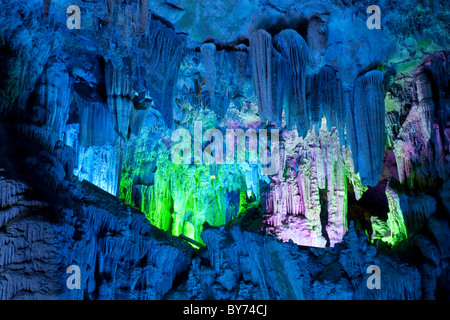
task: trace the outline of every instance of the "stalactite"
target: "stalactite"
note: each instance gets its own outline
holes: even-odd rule
[[[235,62],[234,60],[235,68],[235,78],[236,78],[235,82],[236,86],[239,91],[242,91],[244,86],[247,68],[248,60],[248,56],[247,47],[243,44],[242,44],[235,47],[236,51],[235,52]]]
[[[185,36],[177,34],[174,30],[170,29],[157,20],[151,20],[149,23],[149,31],[147,36],[143,42],[148,50],[143,54],[142,61],[146,61],[143,65],[146,72],[143,76],[145,79],[145,85],[154,103],[154,105],[162,115],[166,125],[170,129],[173,125],[173,99],[175,87],[178,78],[178,74],[182,56],[186,47],[185,40]]]
[[[321,63],[322,56],[324,55],[326,49],[328,38],[328,26],[325,20],[324,22],[325,16],[313,16],[309,21],[307,31],[307,41],[308,45],[311,49],[311,54],[310,59],[314,67],[320,67]]]
[[[132,98],[135,92],[133,88],[133,82],[130,70],[125,65],[120,69],[116,69],[111,62],[107,62],[105,69],[105,75],[108,107],[112,117],[114,127],[118,135],[122,137],[126,141],[128,140],[129,136],[131,121],[136,111],[133,104]]]
[[[305,95],[306,77],[306,65],[308,60],[309,50],[305,40],[295,31],[290,29],[286,29],[277,34],[274,39],[274,46],[284,59],[287,70],[286,78],[284,83],[288,85],[288,90],[289,102],[286,107],[288,109],[285,114],[290,116],[286,117],[287,127],[291,128],[294,123],[297,125],[297,130],[300,136],[305,136],[309,128],[309,118]]]
[[[220,118],[224,117],[229,107],[231,99],[233,98],[233,90],[234,92],[233,78],[235,71],[233,67],[234,63],[233,58],[233,53],[226,50],[222,50],[215,53],[215,62],[216,66],[214,72],[215,76],[214,77],[215,91],[212,97],[208,94],[211,98],[211,102],[210,107],[216,114]],[[208,78],[206,78],[206,84],[208,87]]]
[[[216,47],[214,43],[204,43],[200,48],[202,56],[203,63],[205,67],[205,71],[206,87],[211,97],[214,97],[215,92],[216,72],[216,58],[215,60]]]
[[[140,13],[139,26],[139,30],[141,33],[145,33],[147,29],[148,22],[149,8],[149,0],[140,0]]]
[[[309,112],[311,119],[312,123],[318,131],[321,125],[323,115],[320,91],[320,79],[319,74],[314,74],[311,80],[311,87],[310,108]]]
[[[233,193],[239,194],[243,190],[247,189],[250,196],[259,197],[259,177],[257,168],[245,166],[225,165],[217,166],[217,170],[212,172],[208,166],[191,167],[175,165],[168,158],[168,154],[162,154],[153,160],[148,154],[152,147],[142,143],[134,152],[133,157],[127,160],[122,176],[120,197],[128,204],[138,206],[152,224],[177,236],[182,234],[198,242],[203,243],[200,236],[203,223],[207,222],[211,225],[223,225],[237,215],[242,201],[233,197]],[[154,162],[154,169],[148,164]],[[229,203],[231,198],[234,204]]]
[[[238,19],[242,26],[228,29],[218,20],[203,30],[191,23],[205,16],[201,9],[190,18],[195,1],[168,0],[154,8],[161,18],[149,13],[149,0],[106,0],[105,7],[91,0],[82,2],[84,29],[67,31],[63,14],[45,19],[29,1],[2,1],[0,40],[0,298],[75,297],[82,299],[113,298],[203,298],[228,299],[245,297],[257,299],[360,298],[424,298],[446,295],[448,245],[449,167],[450,145],[448,49],[426,59],[414,73],[404,71],[430,51],[443,46],[440,35],[416,43],[414,34],[398,44],[398,36],[388,39],[394,32],[382,32],[354,27],[349,0],[343,0],[344,5],[304,2],[291,6],[292,1],[238,1],[237,8],[245,9],[256,18],[247,25],[245,14],[236,16],[231,4],[208,7],[231,22]],[[223,133],[227,128],[280,129],[280,154],[270,159],[281,165],[277,174],[263,176],[260,164],[176,164],[170,161],[171,127],[191,129],[196,119]],[[67,290],[61,278],[67,266],[74,264],[82,268],[83,290]],[[367,266],[373,264],[382,267],[383,290],[369,290],[365,284]],[[347,226],[347,210],[358,229],[366,229],[370,215],[374,239],[401,246],[392,253],[379,241],[370,246],[363,231]],[[390,78],[383,81],[383,73],[373,70],[352,79],[358,71],[371,69],[373,61],[380,61]],[[195,253],[186,249],[180,235],[208,246]],[[389,208],[386,219],[375,216],[380,208],[369,204],[381,199]],[[386,116],[382,88],[389,90],[389,102],[400,100]],[[44,17],[55,12],[55,1],[43,0]],[[385,120],[393,133],[385,150]],[[390,22],[382,26],[386,31],[405,29]],[[81,85],[73,102],[72,80]],[[396,167],[402,187],[393,189]],[[328,15],[332,19],[333,33],[328,42]],[[249,48],[243,37],[258,26],[268,28],[249,33]],[[410,81],[414,84],[410,94],[403,85]],[[406,257],[419,267],[400,263]],[[330,247],[334,249],[301,248],[297,246]],[[198,39],[216,42],[199,45]],[[267,234],[260,233],[261,219]],[[403,104],[406,95],[412,106]]]
[[[381,85],[383,77],[382,71],[373,70],[357,78],[354,90],[353,105],[353,116],[349,120],[353,119],[354,131],[347,133],[356,137],[356,145],[352,145],[353,161],[361,177],[362,183],[367,185],[374,186],[378,183],[378,177],[381,172],[386,139],[385,132],[385,114],[384,97]]]
[[[319,126],[321,121],[321,115],[325,116],[327,121],[327,128],[330,133],[332,127],[337,127],[338,124],[343,125],[345,118],[345,106],[342,100],[342,90],[340,81],[338,78],[336,70],[330,66],[324,66],[317,75],[314,75],[311,82],[311,91],[310,114],[312,123]]]
[[[289,90],[285,90],[286,83],[286,79],[285,75],[287,71],[287,65],[284,61],[284,59],[281,54],[274,50],[273,54],[272,63],[272,85],[271,89],[273,102],[270,109],[271,119],[279,125],[281,125],[282,116],[283,110],[285,92],[289,92]]]
[[[131,6],[126,6],[123,14],[125,21],[123,28],[123,35],[124,33],[123,42],[123,46],[125,50],[125,52],[127,52],[131,46],[132,37],[133,33],[132,28],[132,21],[131,14],[132,16]]]
[[[338,89],[337,98],[336,98],[338,102],[336,115],[337,121],[337,128],[341,147],[342,146],[346,146],[346,142],[345,131],[347,119],[347,103],[349,102],[348,97],[345,92],[342,81],[338,75],[337,79],[337,85]]]
[[[264,30],[258,30],[250,34],[250,54],[252,66],[252,73],[254,89],[256,93],[258,101],[259,115],[262,121],[272,120],[270,112],[273,101],[271,87],[272,89],[272,36]]]
[[[113,124],[112,115],[109,110],[107,105],[97,102],[89,102],[84,100],[77,95],[75,97],[78,108],[79,116],[79,138],[78,136],[79,145],[83,147],[96,146],[102,146],[107,143],[113,144],[117,136]]]
[[[39,92],[38,106],[45,110],[46,110],[45,119],[42,119],[48,126],[54,129],[60,139],[63,140],[63,130],[68,119],[69,107],[73,96],[72,83],[65,65],[61,62],[49,62],[46,66],[45,70],[37,86],[38,94]]]

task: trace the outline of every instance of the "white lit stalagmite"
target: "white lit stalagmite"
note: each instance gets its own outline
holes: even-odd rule
[[[331,134],[323,126],[318,136],[311,129],[306,138],[301,139],[296,136],[284,135],[284,149],[285,155],[283,161],[287,165],[275,176],[271,177],[270,191],[263,198],[264,211],[268,214],[266,218],[266,230],[284,241],[293,240],[296,244],[319,247],[326,247],[328,237],[330,247],[342,241],[343,237],[347,230],[347,178],[354,185],[356,198],[360,198],[361,188],[358,176],[353,174],[352,161],[347,157],[348,147],[340,147],[339,138],[335,129]],[[326,226],[321,220],[321,215],[322,210],[326,210],[322,215],[327,215]],[[320,198],[326,195],[326,201]]]

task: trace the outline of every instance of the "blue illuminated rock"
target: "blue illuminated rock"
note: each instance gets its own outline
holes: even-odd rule
[[[447,299],[449,295],[450,122],[448,9],[444,1],[380,1],[382,29],[367,28],[367,3],[359,1],[277,0],[142,0],[74,1],[80,8],[80,29],[68,29],[67,1],[56,0],[8,1],[0,3],[0,299]],[[239,155],[257,144],[257,158],[250,152],[243,162],[220,163],[220,142],[229,130],[242,130],[248,136],[241,140]],[[72,290],[66,284],[69,265],[81,268],[81,290]],[[370,268],[381,271],[381,290],[368,288]],[[188,153],[185,164],[173,161],[177,151]],[[182,129],[182,143],[171,138]],[[189,140],[187,149],[176,149]],[[267,175],[266,165],[276,169]],[[196,130],[199,121],[204,131]]]
[[[355,143],[351,147],[355,169],[360,175],[363,184],[373,186],[377,184],[381,172],[384,155],[384,150],[386,141],[385,128],[385,114],[384,95],[382,91],[382,83],[383,75],[381,71],[373,70],[357,78],[354,90],[352,118],[346,120],[352,122],[353,131],[349,131],[347,135],[353,135]]]

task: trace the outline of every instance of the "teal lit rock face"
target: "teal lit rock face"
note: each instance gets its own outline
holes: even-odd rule
[[[141,0],[73,1],[80,9],[79,28],[68,28],[67,0],[10,1],[0,3],[0,299],[445,299],[449,299],[450,219],[450,73],[449,4],[442,0],[367,1],[269,0]],[[80,291],[68,291],[64,279],[69,265],[78,265],[82,275]],[[366,286],[372,264],[381,270],[381,290]],[[381,28],[368,28],[368,7],[379,6]]]

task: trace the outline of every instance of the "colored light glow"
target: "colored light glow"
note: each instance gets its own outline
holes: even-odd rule
[[[155,226],[171,233],[175,236],[182,234],[198,242],[203,243],[201,236],[203,222],[207,222],[211,225],[216,226],[224,225],[231,218],[246,211],[248,207],[247,195],[244,190],[246,181],[245,174],[239,165],[202,165],[173,164],[165,153],[157,158],[157,166],[154,176],[153,185],[145,186],[146,185],[133,186],[133,182],[140,169],[135,168],[122,175],[120,190],[120,197],[127,204],[140,208],[150,222]],[[240,195],[237,203],[231,206],[226,194],[231,192],[236,192]],[[139,191],[138,197],[132,193]],[[145,158],[140,162],[145,164]],[[138,203],[132,200],[139,199]]]
[[[372,230],[373,228],[372,242],[376,239],[380,239],[384,242],[392,246],[396,245],[407,238],[407,231],[403,215],[400,204],[399,198],[396,192],[389,185],[386,190],[386,194],[388,201],[389,208],[388,217],[387,221],[385,222],[378,219],[372,219]]]

